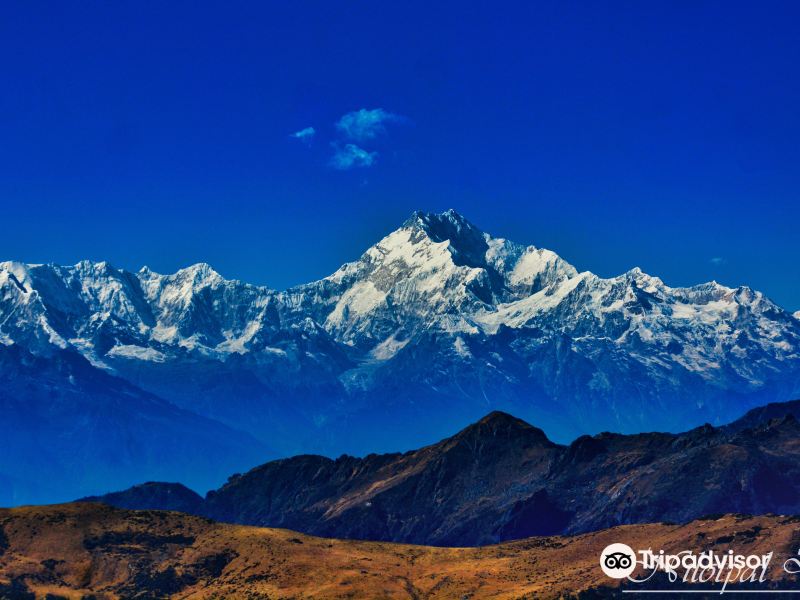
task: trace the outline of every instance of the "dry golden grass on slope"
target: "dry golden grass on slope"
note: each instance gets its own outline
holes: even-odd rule
[[[615,583],[603,575],[598,565],[600,551],[611,542],[624,542],[636,549],[649,547],[673,550],[713,548],[718,551],[732,547],[745,554],[773,551],[784,559],[797,553],[800,527],[795,519],[783,517],[724,517],[680,526],[661,524],[626,526],[574,537],[535,538],[482,548],[445,548],[313,538],[285,530],[226,525],[178,513],[151,511],[124,511],[93,503],[0,510],[0,582],[5,590],[0,596],[24,598],[25,589],[43,598],[48,593],[67,598],[327,598],[468,599],[489,598],[553,598]]]

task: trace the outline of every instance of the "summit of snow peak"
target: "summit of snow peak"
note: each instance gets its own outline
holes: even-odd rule
[[[190,278],[196,282],[215,281],[223,281],[222,277],[210,264],[203,262],[199,262],[179,270],[176,274]]]
[[[416,233],[411,239],[419,239],[418,233],[425,236],[435,243],[447,243],[454,262],[459,265],[474,267],[482,267],[486,265],[485,256],[488,246],[485,234],[453,209],[440,213],[428,213],[417,211],[404,223],[403,228],[409,228]]]

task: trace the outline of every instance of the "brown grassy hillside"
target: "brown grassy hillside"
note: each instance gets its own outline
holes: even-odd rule
[[[744,553],[774,550],[780,563],[797,552],[800,526],[795,518],[726,516],[678,526],[663,524],[625,526],[580,536],[535,538],[483,548],[447,548],[315,538],[289,531],[222,524],[174,512],[118,510],[97,503],[0,509],[0,598],[45,598],[137,598],[391,598],[404,599],[553,598],[615,583],[598,569],[599,552],[611,542],[625,542],[632,546],[671,549],[733,548]]]

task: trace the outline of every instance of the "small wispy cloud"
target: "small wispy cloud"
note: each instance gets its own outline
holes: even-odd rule
[[[362,109],[348,113],[342,116],[336,124],[336,128],[343,136],[352,140],[362,142],[367,140],[371,140],[386,132],[386,124],[402,122],[405,120],[402,116],[389,112],[381,108],[375,109]]]
[[[302,142],[309,144],[313,138],[316,133],[315,127],[310,126],[290,134],[290,137],[294,138]]]
[[[721,266],[727,263],[727,260],[723,257],[712,257],[709,261],[712,265],[717,266]]]
[[[329,160],[329,166],[338,170],[346,170],[371,167],[377,162],[378,152],[373,150],[370,142],[387,133],[387,125],[391,123],[403,123],[408,122],[407,118],[381,108],[369,109],[363,108],[343,115],[334,123],[335,129],[332,136],[324,130],[318,133],[314,127],[310,126],[292,133],[288,136],[310,146],[312,141],[323,135],[323,141],[331,140],[330,145],[334,152]]]
[[[355,168],[371,167],[375,162],[379,153],[368,151],[354,144],[349,143],[344,145],[334,143],[332,145],[334,149],[334,154],[331,159],[330,163],[332,167],[338,170],[347,170]]]

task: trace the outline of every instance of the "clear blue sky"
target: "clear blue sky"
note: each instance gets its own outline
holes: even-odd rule
[[[638,265],[675,286],[715,279],[730,285],[750,284],[792,310],[800,309],[800,4],[793,2],[330,2],[5,2],[0,11],[0,193],[3,222],[1,258],[67,264],[86,257],[137,270],[143,263],[163,272],[204,260],[226,276],[280,288],[326,275],[398,225],[415,209],[437,211],[452,207],[490,233],[554,249],[578,267],[609,276]],[[384,112],[358,114],[336,126],[347,112],[380,109]],[[315,135],[290,136],[311,126]]]

